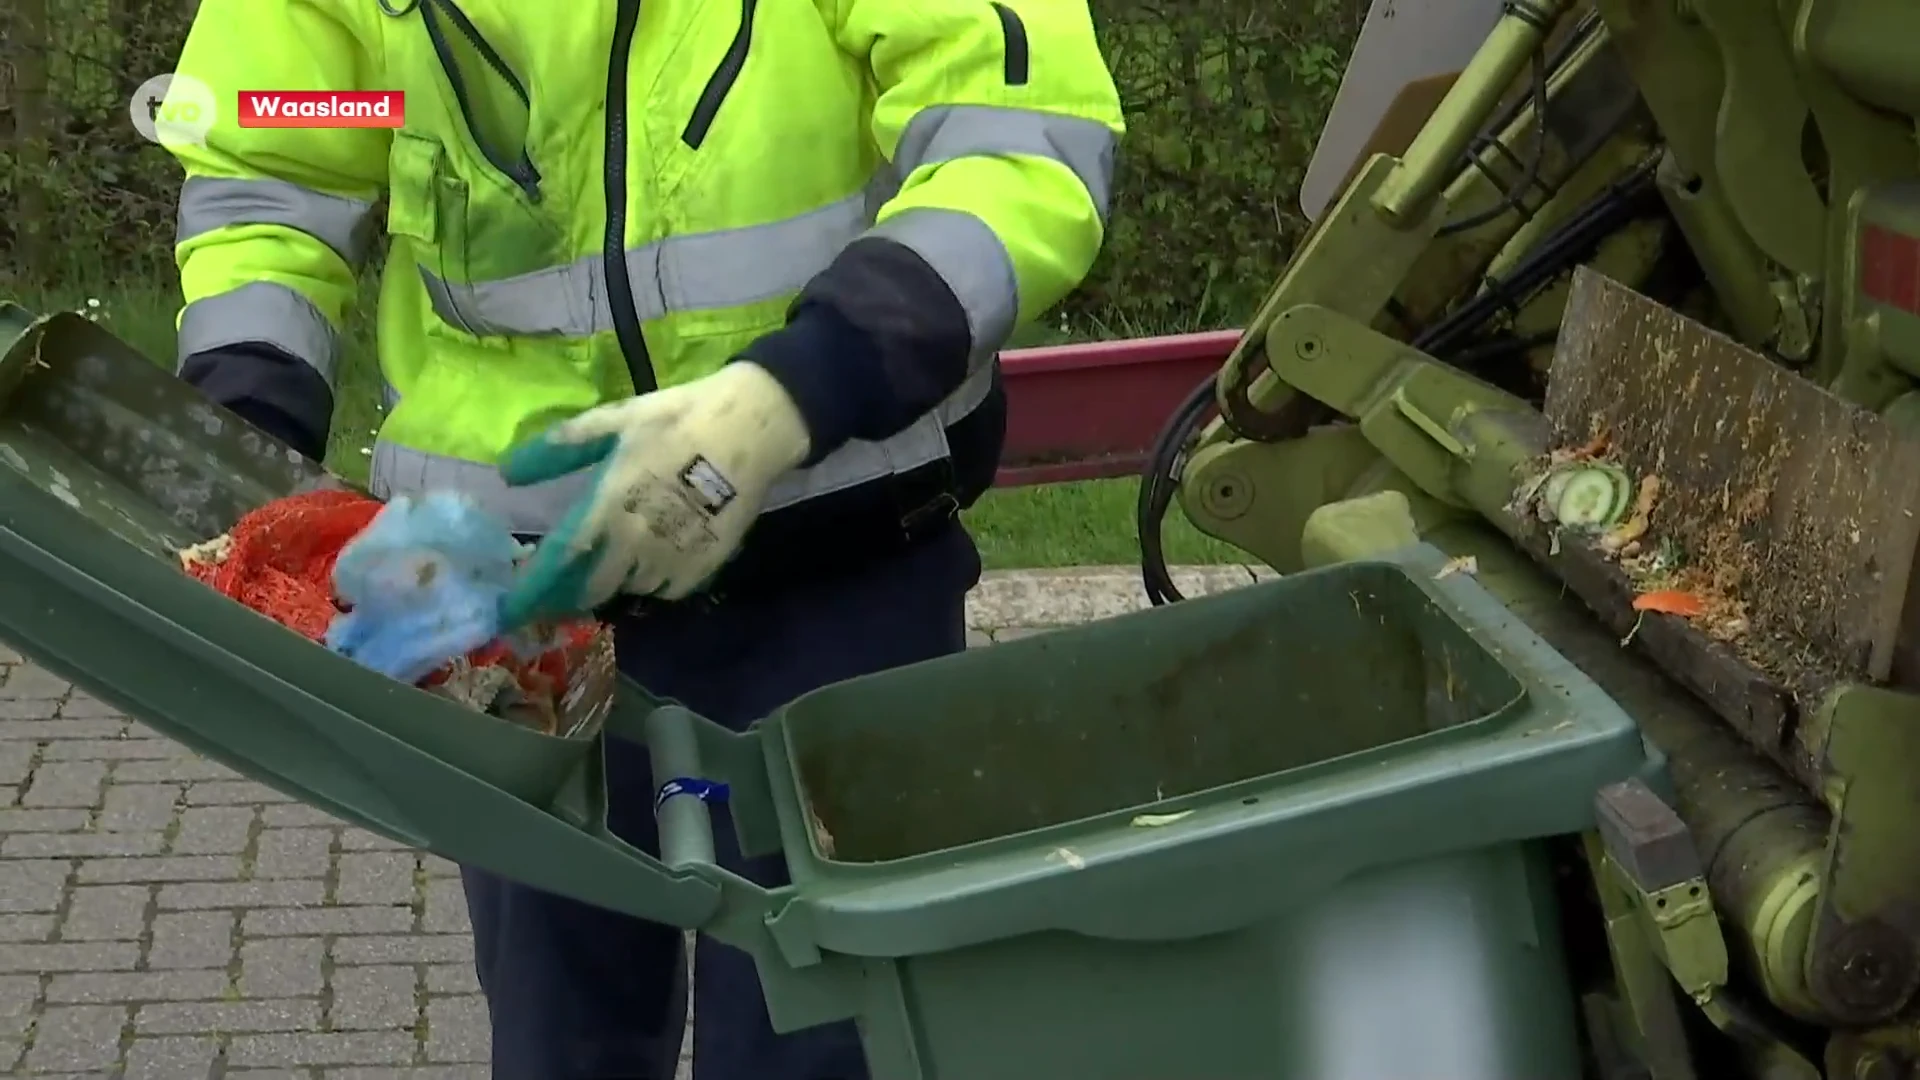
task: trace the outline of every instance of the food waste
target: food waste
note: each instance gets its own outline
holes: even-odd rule
[[[1517,508],[1552,527],[1556,553],[1563,531],[1585,537],[1602,555],[1618,563],[1635,589],[1634,609],[1641,615],[1662,614],[1683,618],[1717,640],[1733,644],[1748,634],[1748,615],[1727,575],[1689,554],[1675,538],[1659,536],[1654,525],[1664,482],[1657,474],[1635,476],[1607,459],[1608,440],[1604,432],[1584,445],[1552,451],[1533,480],[1520,489]]]

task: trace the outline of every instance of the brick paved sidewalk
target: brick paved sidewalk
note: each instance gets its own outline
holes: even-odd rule
[[[466,912],[454,866],[330,818],[196,755],[103,706],[0,646],[0,1074],[50,1078],[385,1080],[485,1080],[488,1043],[484,1003],[477,993]],[[1138,607],[1139,587],[1133,573],[1091,570],[992,576],[976,595],[971,618],[975,645]],[[1246,584],[1255,576],[1239,567],[1181,573],[1189,593]]]

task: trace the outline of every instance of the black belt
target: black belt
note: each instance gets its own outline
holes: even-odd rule
[[[775,589],[794,579],[839,576],[911,548],[952,528],[963,503],[951,458],[812,498],[762,515],[745,538],[739,552],[698,596],[674,603],[717,605],[730,598]],[[601,618],[641,615],[666,603],[647,596],[619,598],[600,610]]]

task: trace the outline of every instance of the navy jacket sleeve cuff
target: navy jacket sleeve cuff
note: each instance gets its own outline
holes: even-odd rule
[[[752,343],[740,356],[769,370],[789,393],[809,427],[813,448],[812,464],[851,440],[881,441],[905,429],[959,387],[967,376],[973,345],[966,312],[946,282],[914,251],[887,238],[869,237],[853,242],[804,289],[785,327]]]
[[[329,437],[334,395],[323,377],[305,362],[265,344],[240,344],[189,356],[180,367],[179,377],[209,399],[313,461],[323,461]]]
[[[891,412],[880,353],[875,341],[829,305],[814,303],[800,305],[786,326],[751,343],[739,358],[758,364],[772,375],[792,398],[808,429],[813,450],[805,465],[811,466],[852,439],[868,436]]]

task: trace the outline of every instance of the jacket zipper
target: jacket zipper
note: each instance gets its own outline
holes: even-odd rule
[[[490,68],[513,90],[525,108],[531,109],[530,95],[525,86],[467,17],[449,0],[427,0],[419,5],[424,26],[450,84],[472,140],[492,167],[507,177],[534,203],[541,201],[540,174],[523,146],[518,148],[518,160],[508,161],[493,147],[476,121],[469,92],[457,61],[440,25],[439,15],[443,14]]]
[[[718,112],[740,75],[751,48],[753,24],[758,0],[742,0],[741,21],[726,53],[704,87],[682,136],[683,143],[691,149],[699,149],[707,136]]]
[[[1026,86],[1030,76],[1030,50],[1028,36],[1022,20],[1012,8],[1001,2],[991,3],[1001,23],[1004,41],[1004,80],[1008,86]]]
[[[629,58],[641,0],[618,0],[607,80],[603,181],[606,227],[603,244],[603,266],[615,334],[628,368],[637,395],[658,388],[633,298],[632,285],[624,252],[629,191],[626,180],[628,95],[627,88]]]

